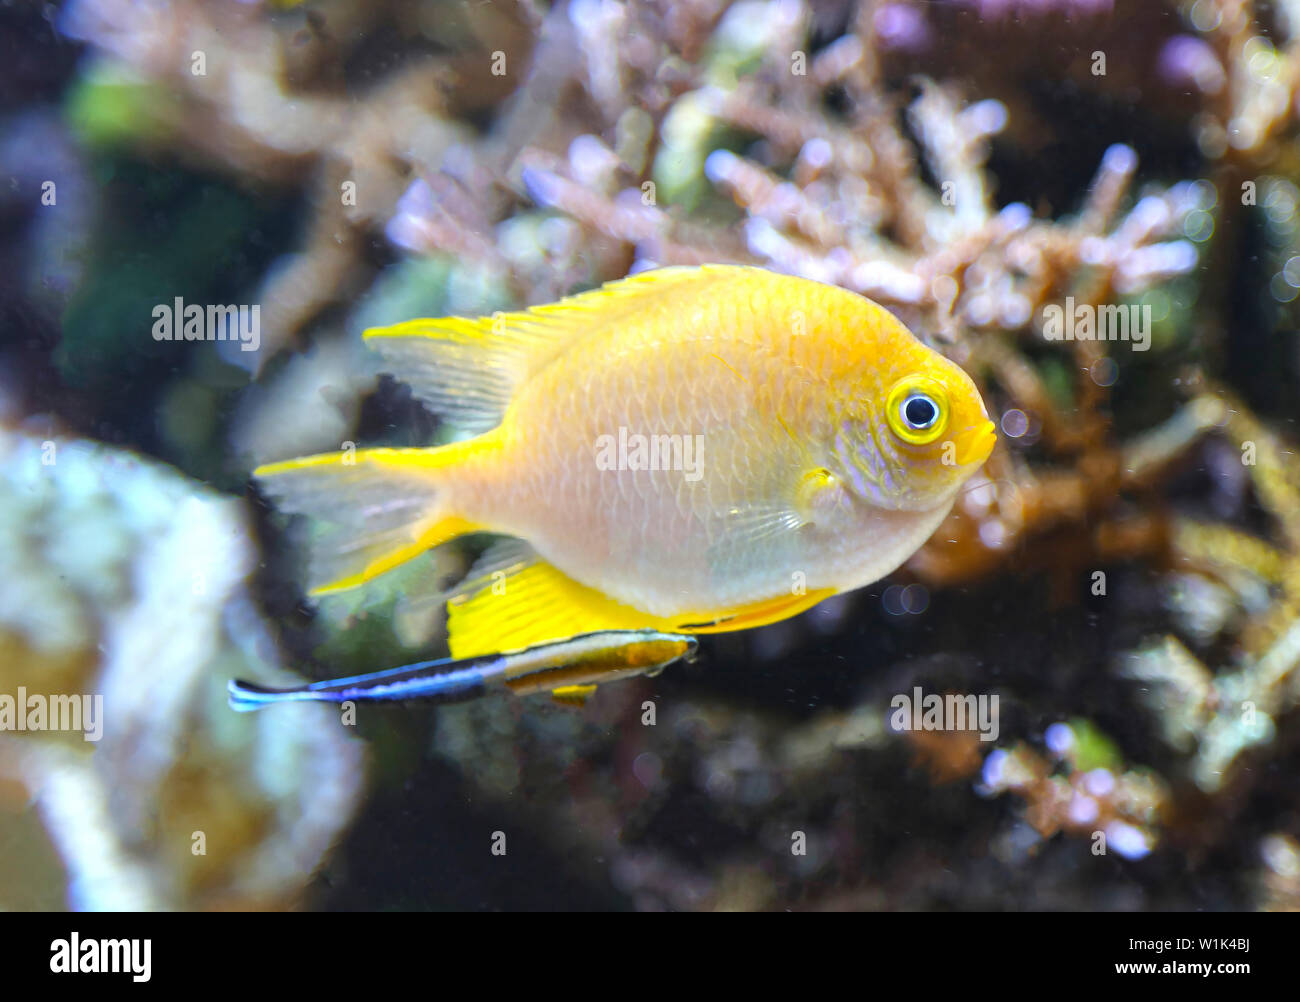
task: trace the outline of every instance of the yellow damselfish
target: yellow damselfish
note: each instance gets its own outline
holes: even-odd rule
[[[997,438],[974,383],[959,367],[922,344],[883,307],[842,289],[753,267],[706,266],[649,271],[555,303],[479,319],[421,319],[367,332],[364,338],[431,409],[475,437],[434,448],[382,448],[314,456],[263,466],[254,473],[283,508],[329,520],[336,528],[314,554],[312,583],[315,594],[353,587],[463,533],[489,532],[511,537],[490,546],[448,602],[449,645],[455,658],[519,649],[594,631],[652,629],[678,634],[735,630],[784,619],[835,593],[864,586],[892,571],[928,538],[950,509],[959,488],[988,457]]]

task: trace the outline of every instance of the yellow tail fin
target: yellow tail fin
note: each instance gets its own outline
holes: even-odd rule
[[[309,593],[320,595],[355,587],[441,543],[478,528],[448,507],[446,487],[455,468],[484,445],[479,438],[435,448],[392,449],[384,448],[324,454],[265,465],[253,471],[268,495],[286,512],[306,514],[329,524],[312,546],[309,575]]]

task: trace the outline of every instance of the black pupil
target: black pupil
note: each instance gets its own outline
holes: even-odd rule
[[[933,402],[925,397],[917,396],[909,399],[904,406],[904,417],[911,427],[923,429],[929,427],[937,418],[937,408]]]

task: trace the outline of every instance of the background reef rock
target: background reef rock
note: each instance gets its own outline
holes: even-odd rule
[[[0,442],[0,693],[103,694],[103,734],[88,742],[80,732],[0,732],[0,908],[114,909],[282,907],[291,904],[357,806],[362,776],[362,747],[347,736],[337,714],[321,706],[298,706],[276,715],[236,715],[224,705],[225,680],[236,675],[290,683],[293,677],[276,666],[275,647],[244,586],[257,560],[241,502],[205,489],[164,466],[96,443],[3,431]]]

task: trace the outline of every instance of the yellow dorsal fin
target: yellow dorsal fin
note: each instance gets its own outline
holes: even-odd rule
[[[562,300],[521,311],[471,319],[455,317],[413,320],[364,332],[366,343],[382,355],[393,375],[409,384],[417,397],[450,422],[476,433],[498,425],[518,387],[587,334],[616,323],[633,313],[657,302],[668,308],[686,286],[709,284],[742,269],[732,265],[699,267],[673,267],[644,272]]]

